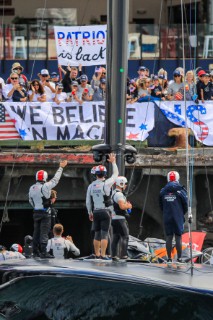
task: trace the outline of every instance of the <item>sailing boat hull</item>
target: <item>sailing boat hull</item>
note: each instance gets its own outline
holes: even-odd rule
[[[164,265],[133,263],[92,262],[75,260],[67,261],[56,260],[47,262],[28,260],[24,263],[6,265],[2,265],[1,270],[3,281],[11,280],[0,286],[0,311],[5,308],[5,303],[11,305],[11,312],[15,313],[11,319],[29,319],[29,315],[39,315],[40,319],[43,313],[47,319],[140,319],[150,318],[155,319],[168,319],[168,315],[182,319],[209,319],[212,314],[213,290],[213,278],[209,273],[213,272],[211,267],[196,267],[192,277],[187,267],[180,269],[169,269]]]

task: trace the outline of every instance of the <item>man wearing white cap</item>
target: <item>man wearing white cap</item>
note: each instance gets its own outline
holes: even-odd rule
[[[55,85],[54,83],[49,81],[50,77],[49,72],[47,69],[42,69],[40,73],[37,75],[40,77],[40,81],[42,84],[44,88],[46,96],[46,101],[52,101],[52,94],[56,92]]]

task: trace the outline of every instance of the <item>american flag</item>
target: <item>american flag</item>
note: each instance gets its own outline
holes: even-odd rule
[[[0,104],[0,140],[19,139],[20,139],[20,136],[17,131],[15,127],[15,121],[11,119],[8,113],[2,104]]]

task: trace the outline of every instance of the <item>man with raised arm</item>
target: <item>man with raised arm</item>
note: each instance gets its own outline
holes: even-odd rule
[[[41,170],[36,173],[36,183],[30,187],[29,194],[29,201],[33,208],[34,231],[33,236],[33,253],[34,257],[49,258],[53,258],[46,250],[48,239],[48,234],[50,230],[51,224],[51,208],[50,210],[51,202],[51,191],[58,183],[62,175],[63,169],[67,165],[67,161],[65,160],[60,162],[59,167],[55,175],[51,180],[47,182],[48,175],[46,171]]]
[[[90,221],[94,221],[95,236],[94,241],[94,247],[96,258],[100,258],[104,260],[108,260],[111,259],[106,256],[106,250],[108,243],[108,236],[111,220],[111,212],[110,207],[112,204],[111,195],[112,191],[112,187],[115,181],[118,176],[118,169],[116,163],[116,158],[115,154],[111,153],[109,157],[108,161],[112,163],[113,174],[110,178],[106,179],[106,175],[107,171],[105,166],[100,165],[95,168],[95,172],[96,180],[91,183],[88,188],[87,192],[86,201],[86,205],[88,212]]]

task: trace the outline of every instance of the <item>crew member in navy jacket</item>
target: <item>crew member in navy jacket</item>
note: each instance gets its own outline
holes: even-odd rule
[[[172,249],[172,243],[173,237],[175,234],[175,238],[177,253],[177,262],[181,263],[182,247],[181,236],[183,232],[185,219],[184,216],[188,209],[188,202],[187,193],[185,189],[179,182],[179,173],[175,171],[168,172],[167,179],[168,183],[166,185],[160,192],[160,206],[163,212],[163,219],[166,237],[166,247],[168,259],[168,263],[172,263],[171,255]]]

